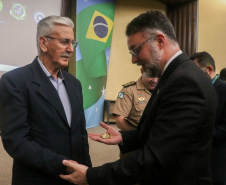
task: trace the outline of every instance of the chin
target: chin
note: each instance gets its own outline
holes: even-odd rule
[[[58,66],[59,69],[64,69],[68,67],[68,62],[67,64],[65,63],[66,64],[60,63]]]
[[[66,59],[60,60],[60,65],[67,66],[68,66],[68,65],[70,58],[64,58]]]

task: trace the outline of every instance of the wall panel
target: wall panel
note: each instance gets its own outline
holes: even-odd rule
[[[178,42],[181,48],[186,54],[190,56],[192,54],[196,52],[197,48],[197,1],[192,1],[194,2],[182,3],[184,4],[170,5],[168,6],[167,13],[168,17],[171,21],[174,26]]]

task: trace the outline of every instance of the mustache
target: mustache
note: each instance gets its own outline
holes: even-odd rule
[[[142,66],[142,62],[143,63],[145,62],[139,59],[136,61],[136,65],[138,66]]]
[[[62,57],[66,57],[70,58],[71,56],[72,55],[68,53],[64,53],[60,56]]]

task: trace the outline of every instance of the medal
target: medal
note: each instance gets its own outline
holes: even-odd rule
[[[144,101],[145,99],[145,97],[142,97],[142,96],[137,99],[140,101]]]
[[[109,139],[110,138],[110,134],[106,132],[107,133],[103,133],[101,136],[101,138],[105,139]]]

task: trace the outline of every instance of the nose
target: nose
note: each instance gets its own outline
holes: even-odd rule
[[[132,55],[132,59],[131,59],[133,64],[136,64],[138,60],[138,58],[136,56]]]
[[[154,78],[151,80],[155,83],[157,83],[158,79],[159,78]]]
[[[71,43],[67,46],[66,51],[69,52],[73,53],[74,52],[74,48],[72,44],[73,43]]]

